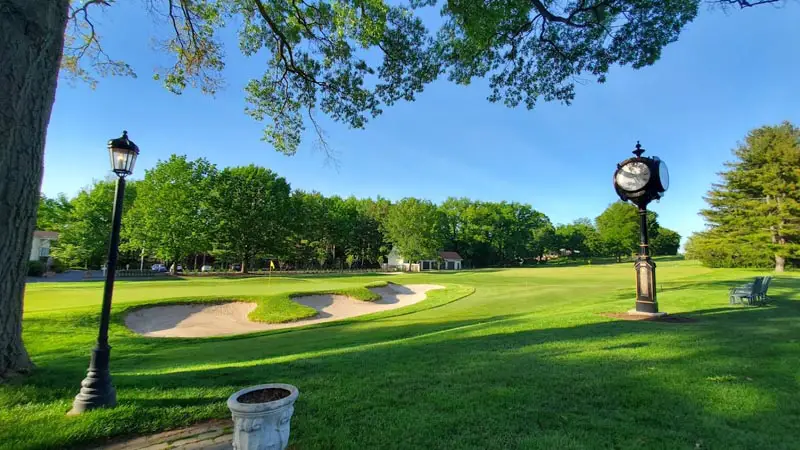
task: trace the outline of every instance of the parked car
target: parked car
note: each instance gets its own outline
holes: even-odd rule
[[[166,272],[167,270],[167,268],[162,264],[153,264],[151,267],[151,271],[156,272]]]
[[[203,272],[211,272],[213,271],[213,267],[210,265],[202,265],[200,271]]]

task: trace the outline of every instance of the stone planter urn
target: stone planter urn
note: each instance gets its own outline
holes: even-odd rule
[[[290,422],[294,409],[294,404],[299,395],[298,389],[293,385],[277,383],[254,386],[241,390],[231,395],[227,401],[227,405],[231,412],[234,425],[233,448],[237,450],[285,450],[288,444],[290,431]]]

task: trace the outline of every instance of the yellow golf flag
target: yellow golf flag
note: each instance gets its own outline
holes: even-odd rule
[[[275,265],[273,261],[271,259],[270,262],[270,270],[274,270],[275,269]]]

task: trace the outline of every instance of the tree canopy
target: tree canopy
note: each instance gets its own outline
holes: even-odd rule
[[[630,203],[620,202],[614,202],[596,219],[598,238],[594,252],[600,254],[606,254],[619,258],[638,252],[640,243],[640,229],[638,208]],[[655,256],[666,255],[676,255],[679,249],[681,236],[675,231],[662,227],[658,222],[658,215],[653,211],[647,211],[649,246],[650,254]]]
[[[395,204],[390,210],[387,218],[386,227],[388,240],[394,244],[406,260],[415,261],[426,259],[433,259],[437,257],[436,252],[442,248],[444,243],[444,215],[432,202],[413,198],[404,198]]]
[[[191,162],[184,156],[173,155],[167,160],[158,162],[153,169],[146,171],[144,179],[138,183],[138,200],[126,216],[124,233],[127,238],[129,248],[137,248],[150,252],[163,260],[179,263],[185,256],[209,247],[213,216],[207,204],[213,187],[212,179],[216,174],[216,168],[203,158]]]
[[[53,215],[47,212],[52,210],[53,206],[52,202],[44,201],[40,203],[40,209],[44,210],[49,229],[60,232],[58,243],[53,250],[52,256],[71,267],[98,267],[104,262],[107,255],[112,225],[112,215],[115,193],[115,181],[104,180],[82,189],[75,198],[65,204],[66,198],[60,195],[58,202],[60,213]],[[136,197],[136,183],[129,183],[124,196],[123,210],[132,206]]]
[[[734,160],[726,164],[726,170],[720,173],[721,182],[713,184],[706,197],[708,207],[700,212],[708,224],[708,229],[693,236],[687,249],[688,255],[699,259],[709,266],[718,267],[763,267],[773,263],[776,271],[783,271],[787,260],[800,260],[800,129],[787,121],[779,125],[760,127],[748,133],[743,142],[733,150]]]
[[[61,231],[62,226],[67,223],[69,215],[72,210],[72,204],[67,196],[63,193],[49,199],[46,195],[41,195],[39,205],[36,228],[37,230],[52,231]]]
[[[579,254],[585,256],[603,255],[599,240],[599,234],[596,228],[589,218],[583,218],[577,220],[570,224],[560,225],[555,228],[555,240],[559,250],[562,248],[571,252],[571,255]]]
[[[290,187],[286,180],[268,169],[251,165],[244,167],[226,168],[220,172],[214,181],[208,194],[208,212],[212,221],[209,240],[215,248],[231,252],[241,263],[241,271],[246,273],[249,262],[257,255],[274,255],[281,251],[292,224],[287,221],[289,205]],[[202,251],[203,247],[198,247],[196,251]]]
[[[569,103],[574,99],[576,80],[590,78],[602,83],[613,65],[642,68],[657,62],[664,47],[677,40],[684,27],[695,18],[702,0],[508,0],[487,2],[475,0],[412,0],[400,3],[377,0],[350,0],[331,2],[320,0],[243,0],[211,1],[172,0],[145,2],[145,7],[170,36],[157,46],[169,54],[174,63],[154,74],[171,92],[180,93],[189,86],[213,94],[222,88],[226,49],[222,34],[228,24],[237,24],[238,50],[248,57],[266,52],[264,72],[246,84],[247,114],[265,123],[263,138],[278,151],[293,155],[308,124],[323,138],[316,116],[318,112],[356,129],[400,100],[412,101],[430,83],[443,75],[457,84],[468,84],[477,78],[489,77],[490,87],[489,100],[512,106],[523,104],[530,109],[540,100]],[[135,75],[134,67],[105,53],[94,18],[100,8],[113,7],[113,1],[85,0],[70,7],[62,68],[70,74],[96,83],[96,75]],[[439,27],[429,30],[421,18],[425,10],[438,7],[442,19]],[[779,1],[716,0],[717,4],[747,7]]]
[[[175,154],[146,173],[143,181],[130,182],[126,195],[120,261],[140,263],[144,259],[196,267],[199,258],[222,269],[238,263],[242,272],[265,269],[273,261],[279,269],[379,268],[394,245],[408,262],[437,258],[439,250],[457,251],[470,267],[511,266],[540,263],[562,254],[583,258],[632,255],[638,248],[638,213],[634,206],[617,201],[594,221],[584,217],[569,224],[554,226],[545,214],[524,203],[476,201],[466,198],[449,198],[440,204],[412,197],[395,202],[382,199],[331,196],[291,189],[289,183],[271,170],[253,165],[220,169],[203,159],[191,160]],[[73,266],[99,267],[105,259],[115,183],[103,180],[83,190],[74,199],[41,200],[42,217],[51,217],[49,229],[62,231],[62,237],[52,252],[60,261]],[[651,251],[656,255],[676,254],[680,243],[680,235],[657,224],[655,213],[650,212]],[[57,214],[53,210],[70,212]]]

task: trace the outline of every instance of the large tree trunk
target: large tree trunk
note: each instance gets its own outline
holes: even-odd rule
[[[771,227],[772,234],[771,239],[773,244],[776,244],[782,246],[786,244],[786,240],[785,237],[779,235],[779,232],[776,231],[776,227]],[[775,272],[784,272],[785,266],[785,257],[781,256],[777,253],[775,255]],[[780,224],[783,225],[783,223]]]
[[[16,372],[26,372],[32,365],[22,341],[23,296],[32,236],[35,226],[42,172],[46,132],[54,101],[68,11],[69,0],[0,0],[0,259],[0,355],[0,378]]]
[[[775,272],[784,272],[785,266],[785,258],[776,254],[775,257]]]

